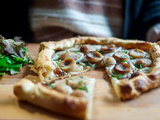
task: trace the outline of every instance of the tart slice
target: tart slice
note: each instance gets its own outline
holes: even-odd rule
[[[160,86],[160,49],[159,45],[155,44],[147,51],[140,49],[136,49],[126,50],[125,53],[129,58],[122,61],[119,61],[120,58],[114,57],[116,61],[115,63],[110,65],[106,64],[105,63],[105,67],[107,72],[109,76],[115,91],[118,97],[123,100],[127,99],[131,99],[136,97],[140,95],[142,93],[150,89]]]
[[[23,79],[14,85],[14,94],[19,98],[17,99],[22,100],[27,101],[33,104],[44,108],[54,112],[57,113],[69,116],[76,118],[85,119],[91,119],[92,101],[93,91],[94,87],[95,79],[80,75],[75,77],[68,78],[65,80],[57,81],[51,84],[46,85],[40,84],[35,84],[29,80],[25,79]]]
[[[38,74],[39,78],[42,83],[51,83],[58,79],[80,74],[87,71],[94,69],[98,67],[105,67],[116,93],[119,98],[124,100],[126,99],[130,99],[134,98],[138,96],[142,93],[146,91],[154,88],[160,86],[160,46],[159,48],[160,43],[153,43],[144,41],[136,40],[125,40],[112,37],[105,38],[97,37],[75,37],[73,38],[66,39],[56,42],[42,42],[40,45],[39,53],[37,58],[36,67]]]

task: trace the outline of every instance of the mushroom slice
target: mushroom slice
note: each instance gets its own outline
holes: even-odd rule
[[[87,58],[89,62],[93,63],[97,63],[101,61],[103,57],[98,51],[91,51],[87,53],[86,58]]]
[[[120,62],[126,60],[130,59],[129,58],[129,56],[128,55],[124,53],[119,51],[120,52],[116,52],[113,56],[116,60],[116,61]]]
[[[79,57],[79,55],[73,52],[67,52],[63,53],[60,57],[61,60],[63,60],[67,58],[71,58],[75,60],[77,60]]]
[[[116,49],[116,47],[112,45],[105,45],[101,47],[101,52],[104,53],[110,53],[115,51]]]
[[[65,94],[68,94],[72,93],[73,89],[72,91],[72,88],[64,83],[60,83],[56,85],[52,88],[57,91]]]
[[[99,45],[91,45],[85,44],[87,45],[83,45],[80,47],[80,51],[85,54],[86,54],[90,51],[96,51],[100,50],[101,46]]]
[[[139,49],[132,49],[131,51],[130,49],[129,55],[134,58],[141,58],[145,56],[145,52],[143,50]]]
[[[77,62],[81,61],[84,57],[84,54],[79,52],[66,52],[64,53],[60,56],[61,61],[62,60],[67,59],[67,58],[71,58],[75,60]]]
[[[108,66],[115,65],[116,64],[116,60],[112,57],[104,57],[103,59],[104,65],[108,67]]]
[[[120,64],[116,64],[114,68],[114,71],[119,74],[125,74],[130,72],[131,70],[131,68],[129,64],[127,63],[118,63]]]
[[[66,58],[68,59],[63,59],[65,60],[61,61],[59,65],[61,69],[65,71],[69,71],[73,69],[76,64],[76,63],[73,59],[69,58]]]
[[[86,79],[89,79],[85,76],[80,76],[82,75],[76,77],[72,77],[68,79],[66,79],[66,84],[70,86],[74,89],[76,89],[80,87],[85,86],[88,84],[89,80]]]
[[[135,64],[136,67],[141,68],[142,66],[142,68],[146,67],[150,67],[152,65],[152,61],[149,59],[144,58],[137,60]]]
[[[89,53],[89,49],[88,45],[83,45],[80,47],[80,51],[84,53],[85,55],[88,51]]]

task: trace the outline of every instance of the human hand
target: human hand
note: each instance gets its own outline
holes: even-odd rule
[[[147,36],[147,41],[151,42],[155,42],[160,41],[160,23],[158,24],[157,24],[150,28],[147,33],[146,38]]]

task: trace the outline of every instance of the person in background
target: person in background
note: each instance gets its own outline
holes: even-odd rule
[[[15,31],[20,31],[18,35],[21,35],[23,38],[27,36],[31,36],[32,31],[32,38],[31,42],[54,41],[79,35],[95,36],[108,37],[116,37],[126,39],[137,39],[155,42],[160,40],[160,0],[30,0],[30,7],[28,8],[26,7],[28,3],[28,0],[26,0],[25,4],[19,3],[18,6],[14,6],[18,4],[15,0],[11,5],[12,11],[9,7],[10,14],[5,15],[12,20],[5,22],[5,18],[3,18],[3,26],[8,29],[6,31],[6,35],[12,26],[14,26],[13,34],[17,35]],[[20,28],[32,30],[28,32],[23,31],[18,27],[20,22],[15,21],[24,21],[28,20],[28,22],[23,22],[24,28],[22,27]],[[28,16],[28,12],[25,11],[26,9],[23,11],[24,7],[28,9],[29,13],[29,19]],[[6,25],[11,21],[16,23],[15,24]],[[15,15],[21,12],[24,14],[17,16],[19,15]],[[17,8],[16,12],[13,10]],[[2,1],[1,5],[4,6]],[[2,28],[0,32],[4,30],[2,30]]]

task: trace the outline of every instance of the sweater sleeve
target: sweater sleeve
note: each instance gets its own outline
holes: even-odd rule
[[[141,14],[143,15],[141,15],[143,27],[144,32],[147,33],[148,30],[153,26],[159,23],[160,23],[160,0],[144,0],[144,3],[142,7],[142,11]]]
[[[146,40],[146,34],[149,29],[154,25],[159,23],[160,21],[160,0],[125,0],[124,20],[123,37],[125,39],[139,39]]]

